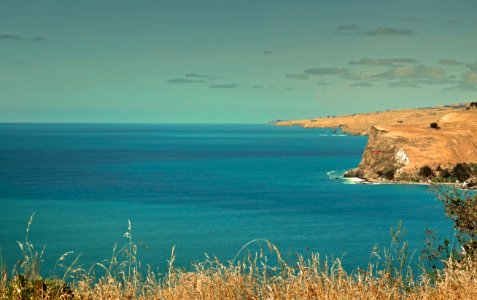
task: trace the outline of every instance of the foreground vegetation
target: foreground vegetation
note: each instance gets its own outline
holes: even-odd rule
[[[6,269],[2,268],[0,282],[0,297],[4,299],[404,299],[477,299],[477,255],[476,251],[477,223],[477,196],[454,190],[437,192],[438,197],[445,205],[447,214],[454,222],[460,247],[454,248],[447,241],[437,246],[432,232],[428,231],[426,246],[419,259],[419,274],[414,274],[409,257],[405,233],[401,226],[391,230],[392,242],[390,247],[372,251],[367,269],[345,272],[339,260],[328,261],[315,253],[306,258],[299,255],[294,263],[288,263],[282,259],[280,252],[272,243],[262,240],[253,241],[243,247],[232,261],[226,263],[210,258],[195,265],[190,272],[174,266],[175,255],[173,248],[167,273],[158,275],[148,267],[143,267],[137,259],[137,247],[133,240],[131,223],[125,235],[127,242],[125,246],[114,250],[111,259],[86,269],[77,265],[78,258],[68,261],[71,253],[66,253],[58,260],[57,267],[64,274],[60,277],[44,278],[40,276],[40,262],[42,253],[37,251],[27,238],[32,219],[28,223],[25,240],[19,244],[23,257],[9,274]],[[247,248],[251,243],[265,246],[254,255],[247,254]]]

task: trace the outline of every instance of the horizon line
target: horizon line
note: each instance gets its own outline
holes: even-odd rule
[[[30,121],[22,122],[4,122],[0,121],[0,125],[66,125],[64,124],[73,125],[265,125],[269,124],[274,121],[269,121],[261,123],[217,123],[195,122],[61,122],[63,121],[55,122],[28,122]]]

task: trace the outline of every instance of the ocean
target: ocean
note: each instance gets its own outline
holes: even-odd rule
[[[0,247],[3,261],[11,269],[21,256],[17,242],[25,239],[26,224],[31,214],[35,215],[29,235],[38,252],[45,246],[42,267],[46,275],[51,273],[58,258],[67,251],[74,251],[83,266],[88,267],[111,257],[114,244],[123,245],[127,242],[123,235],[131,221],[134,241],[138,243],[139,259],[164,271],[174,245],[177,266],[191,269],[191,264],[205,259],[205,254],[225,262],[232,259],[244,244],[255,239],[266,239],[275,244],[286,259],[293,260],[296,254],[308,255],[318,251],[322,257],[341,258],[346,269],[367,266],[373,246],[388,247],[391,241],[390,230],[402,220],[410,246],[410,255],[416,261],[423,247],[426,227],[432,229],[442,238],[453,239],[452,223],[445,217],[443,206],[424,185],[380,185],[352,184],[339,176],[346,170],[358,165],[368,137],[347,136],[328,129],[308,129],[259,125],[209,125],[197,124],[177,125],[11,124],[0,124]]]

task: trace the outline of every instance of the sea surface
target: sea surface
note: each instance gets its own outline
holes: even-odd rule
[[[225,261],[231,260],[245,243],[258,238],[275,243],[285,258],[293,260],[296,253],[306,255],[318,251],[322,257],[341,258],[346,268],[364,267],[368,263],[373,246],[388,247],[391,240],[390,229],[402,221],[410,244],[410,255],[416,261],[424,244],[424,231],[430,227],[441,237],[453,238],[452,224],[445,217],[442,205],[424,185],[377,185],[351,184],[339,177],[344,171],[358,165],[367,141],[366,137],[349,136],[326,129],[308,129],[259,125],[105,125],[63,124],[0,124],[0,244],[3,260],[11,270],[21,255],[17,242],[25,239],[26,224],[30,216],[35,215],[29,235],[38,252],[44,245],[43,272],[51,272],[58,258],[67,251],[74,251],[74,255],[81,254],[79,261],[86,267],[111,257],[114,244],[121,246],[127,242],[124,236],[130,219],[132,224],[133,238],[139,245],[139,258],[163,272],[175,244],[176,266],[191,268],[191,263],[205,260],[205,253]]]

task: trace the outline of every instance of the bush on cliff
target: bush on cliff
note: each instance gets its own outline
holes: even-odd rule
[[[424,166],[422,167],[421,167],[418,174],[419,174],[419,176],[427,178],[431,178],[435,177],[435,174],[433,170],[428,166]]]
[[[442,179],[443,178],[447,179],[452,177],[452,175],[450,171],[448,170],[450,169],[445,168],[447,169],[442,169],[444,170],[440,171],[439,175]]]
[[[456,164],[452,170],[452,176],[456,178],[459,182],[463,182],[470,178],[471,177],[477,175],[477,164],[459,163],[457,164]]]

